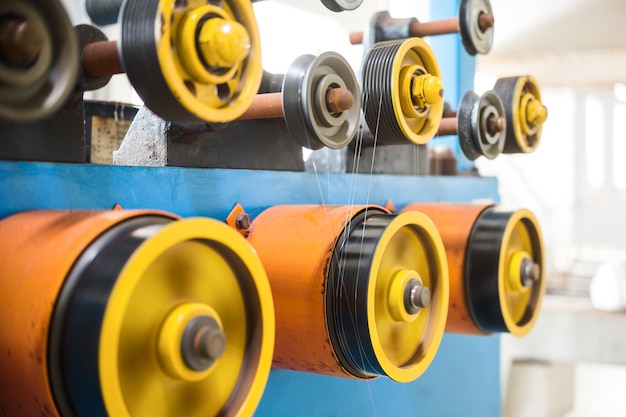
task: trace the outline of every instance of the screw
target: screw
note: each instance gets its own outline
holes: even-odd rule
[[[251,221],[250,216],[246,213],[241,213],[236,216],[235,225],[238,230],[247,230],[249,229],[251,225]]]

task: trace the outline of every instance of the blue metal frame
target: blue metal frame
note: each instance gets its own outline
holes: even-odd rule
[[[384,204],[391,199],[399,208],[413,201],[445,201],[464,202],[480,199],[498,201],[497,182],[494,178],[446,177],[374,176],[354,174],[326,174],[173,168],[147,168],[16,162],[0,162],[0,218],[22,211],[37,209],[107,209],[118,203],[127,209],[148,208],[169,211],[184,216],[206,216],[224,220],[235,203],[240,202],[252,216],[275,204]],[[446,335],[432,365],[423,376],[413,383],[401,384],[382,378],[371,381],[352,380],[286,371],[272,371],[264,396],[256,413],[257,417],[298,416],[349,417],[385,416],[489,417],[500,414],[499,357],[499,340],[498,336],[486,337]]]
[[[429,38],[430,44],[434,51],[441,69],[445,92],[443,97],[454,109],[458,108],[461,97],[468,91],[474,90],[475,58],[467,53],[464,48],[458,34],[442,35]],[[444,145],[450,148],[457,158],[457,167],[460,172],[470,171],[474,166],[473,162],[467,159],[462,152],[457,136],[446,136],[435,138],[430,144],[431,146]],[[460,0],[451,0],[443,1],[431,1],[431,19],[436,20],[449,18],[458,15]]]

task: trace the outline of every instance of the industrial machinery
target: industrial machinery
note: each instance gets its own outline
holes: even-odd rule
[[[404,207],[402,212],[418,211],[430,216],[442,235],[449,265],[451,296],[449,315],[445,331],[474,334],[486,334],[492,332],[509,332],[517,336],[523,336],[531,330],[538,316],[545,289],[545,255],[540,228],[536,218],[530,211],[524,209],[513,212],[501,212],[491,205],[471,205],[439,203],[435,204],[413,203]]]
[[[275,206],[261,213],[252,223],[248,239],[259,255],[268,274],[276,303],[277,319],[277,334],[274,367],[361,379],[383,375],[400,382],[412,382],[425,371],[434,357],[442,337],[448,308],[448,275],[442,242],[430,220],[421,214],[394,215],[377,206]]]
[[[332,51],[301,55],[283,75],[263,72],[258,28],[252,1],[86,0],[87,9],[96,24],[119,23],[119,39],[111,41],[95,25],[72,26],[60,0],[5,0],[0,7],[0,328],[0,416],[303,416],[319,415],[364,416],[430,415],[482,417],[499,413],[499,332],[526,335],[537,318],[545,288],[545,258],[539,223],[529,210],[500,213],[493,204],[469,205],[475,199],[499,201],[495,178],[376,175],[394,170],[399,160],[380,158],[385,152],[407,154],[406,145],[427,155],[427,146],[444,134],[458,134],[457,144],[468,159],[531,152],[537,147],[547,115],[536,80],[529,76],[503,79],[482,96],[467,92],[454,115],[444,115],[444,97],[457,103],[464,92],[444,88],[444,64],[421,36],[459,32],[469,54],[488,52],[493,40],[494,15],[487,0],[446,1],[434,3],[432,23],[393,19],[385,12],[376,14],[360,41],[367,42],[360,79],[343,55]],[[130,125],[120,148],[108,153],[105,166],[95,164],[94,130],[106,137],[88,118],[96,112],[83,93],[106,86],[114,74],[125,74],[144,102],[143,108],[98,104],[100,115],[115,107],[112,118]],[[303,150],[360,157],[362,174],[305,172]],[[362,0],[321,0],[326,12],[349,12],[361,6]],[[389,199],[403,209],[399,214],[382,207]],[[437,20],[458,11],[458,18]],[[429,166],[420,159],[420,172]]]

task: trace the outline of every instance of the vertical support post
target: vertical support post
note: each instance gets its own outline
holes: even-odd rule
[[[444,99],[451,104],[456,109],[461,98],[467,91],[474,90],[475,58],[469,55],[464,49],[458,33],[449,35],[435,36],[429,38],[429,42],[436,54],[441,70],[445,90]],[[474,166],[473,162],[466,158],[461,150],[457,135],[433,139],[429,146],[445,145],[450,148],[457,158],[457,167],[459,172],[470,171]],[[431,1],[431,13],[430,20],[438,20],[458,16],[460,0],[448,0],[446,1]]]

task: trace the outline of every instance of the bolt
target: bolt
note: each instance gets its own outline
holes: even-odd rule
[[[427,108],[433,105],[437,104],[443,100],[443,93],[444,93],[442,81],[439,77],[429,74],[421,74],[413,77],[412,82],[411,91],[414,104],[419,108]]]
[[[228,68],[242,61],[248,56],[251,46],[251,42],[250,37],[245,27],[240,23],[219,18],[213,18],[206,21],[203,25],[200,31],[197,42],[203,57],[208,65],[212,67],[217,67]]]
[[[425,286],[417,279],[411,279],[407,284],[405,288],[405,293],[404,302],[406,311],[410,314],[417,314],[420,310],[429,306],[431,299],[431,294],[429,288]]]
[[[251,220],[250,216],[246,213],[242,213],[237,215],[235,221],[235,225],[238,230],[247,230],[250,228],[251,224]]]
[[[328,90],[326,97],[326,102],[328,110],[332,113],[341,113],[348,110],[352,107],[354,103],[354,99],[353,95],[349,90],[342,88],[332,88]]]
[[[543,105],[540,101],[535,99],[531,99],[527,106],[526,114],[526,118],[529,124],[533,125],[537,125],[542,124],[547,120],[547,107]]]
[[[495,23],[495,20],[493,14],[489,13],[480,13],[479,18],[479,29],[483,32],[485,32],[489,29],[493,28]]]
[[[226,349],[226,338],[223,332],[218,328],[203,327],[199,330],[196,337],[196,352],[203,358],[214,361],[220,358]]]
[[[34,63],[41,52],[44,41],[43,37],[38,27],[27,20],[16,18],[11,18],[0,22],[0,58],[10,64],[17,66],[28,66]]]
[[[489,135],[494,136],[499,133],[504,131],[506,128],[506,122],[505,118],[500,116],[496,116],[495,114],[491,114],[487,119],[487,131]]]
[[[530,258],[524,258],[520,265],[520,279],[523,286],[527,288],[531,286],[540,279],[541,271],[540,265],[536,263]]]

